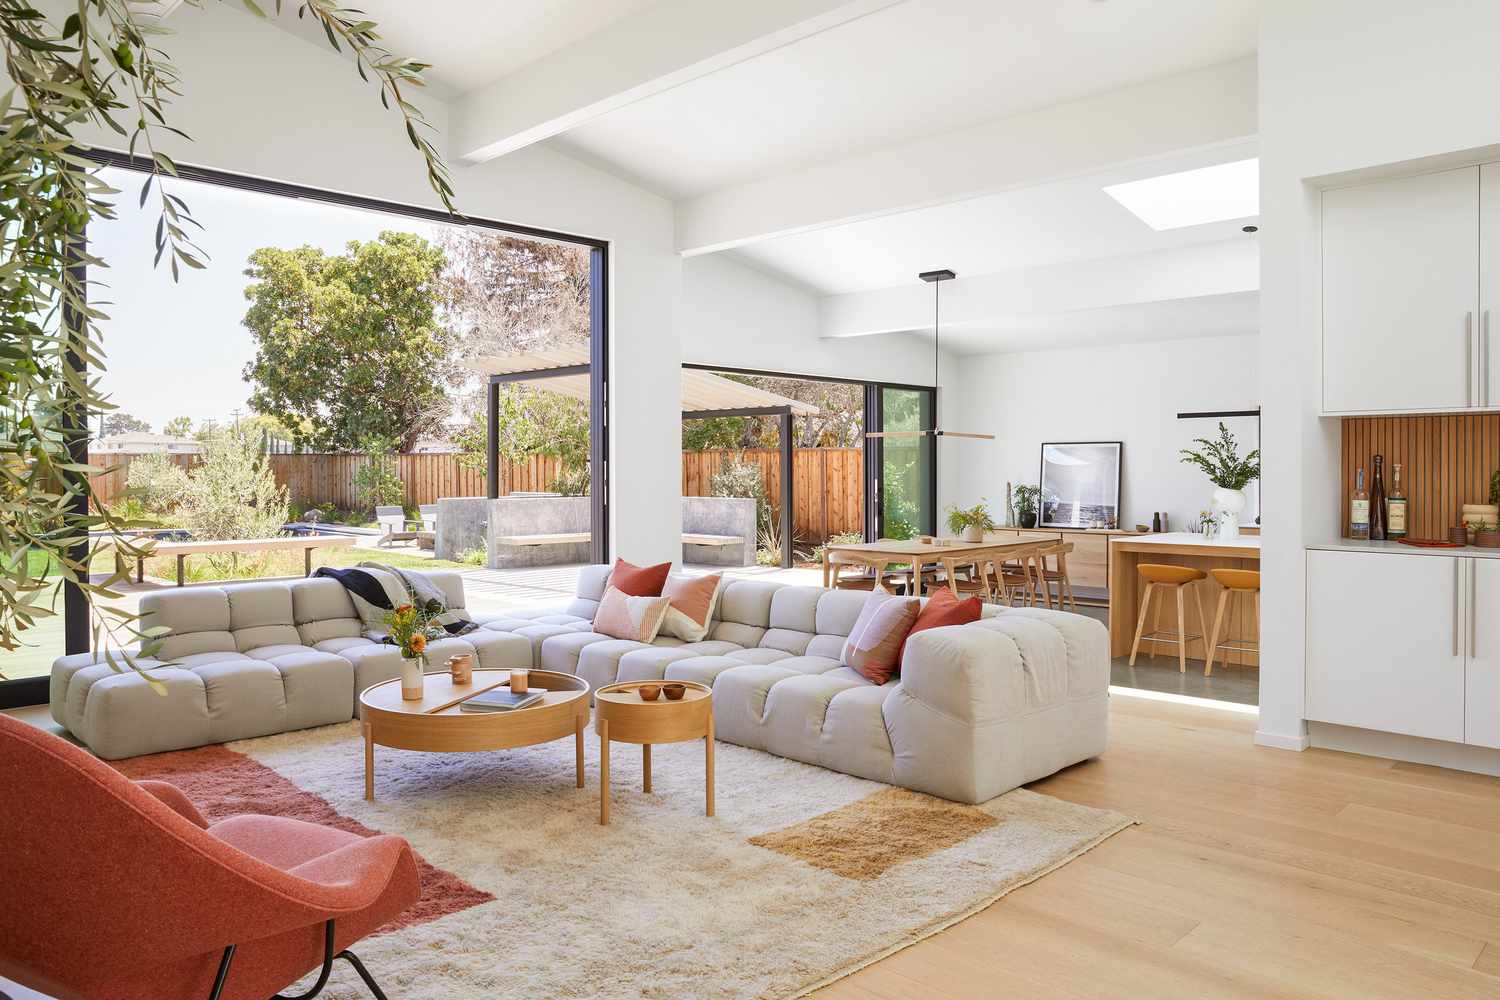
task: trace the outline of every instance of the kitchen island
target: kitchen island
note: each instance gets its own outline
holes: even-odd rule
[[[1111,656],[1129,656],[1144,589],[1137,567],[1144,562],[1188,566],[1206,571],[1218,568],[1259,570],[1261,541],[1258,535],[1244,535],[1232,540],[1206,539],[1202,534],[1175,532],[1116,537],[1110,543],[1109,623]],[[1193,585],[1198,591],[1196,602],[1191,594],[1186,601],[1187,633],[1209,633],[1220,587],[1211,577]],[[1229,602],[1221,644],[1233,640],[1258,639],[1254,605],[1248,595],[1236,593]],[[1167,602],[1155,600],[1152,608],[1153,627],[1176,631],[1176,608],[1164,610]],[[1258,665],[1258,653],[1244,650],[1220,651],[1230,664]],[[1196,659],[1204,659],[1204,640],[1189,641],[1186,656]],[[1157,651],[1175,657],[1176,647],[1162,644]],[[1197,609],[1201,606],[1208,620],[1200,629]],[[1142,641],[1141,656],[1152,652],[1152,643]]]

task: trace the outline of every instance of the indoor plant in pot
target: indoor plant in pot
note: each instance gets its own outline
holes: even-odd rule
[[[1259,449],[1253,450],[1243,457],[1239,456],[1235,439],[1223,422],[1219,422],[1219,437],[1214,440],[1199,438],[1194,443],[1202,446],[1201,450],[1181,449],[1182,463],[1198,466],[1214,484],[1213,503],[1220,539],[1233,539],[1239,537],[1240,515],[1247,503],[1243,488],[1260,477]]]
[[[961,536],[965,542],[981,542],[984,538],[984,533],[997,527],[988,510],[985,499],[981,498],[979,503],[969,508],[959,508],[952,506],[947,507],[947,524],[951,533]]]
[[[1016,513],[1020,526],[1024,528],[1033,528],[1037,525],[1038,513],[1038,503],[1040,496],[1040,486],[1022,484],[1015,487],[1014,492]]]

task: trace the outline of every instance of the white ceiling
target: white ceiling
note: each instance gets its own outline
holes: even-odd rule
[[[962,277],[1175,248],[1239,237],[1248,218],[1157,232],[1101,190],[1107,185],[1256,156],[1254,142],[1183,154],[1170,159],[1120,167],[1104,173],[857,222],[766,241],[729,252],[731,256],[826,296],[916,283],[919,272],[947,267]]]
[[[669,197],[682,198],[741,183],[766,173],[1047,106],[1244,56],[1256,50],[1257,0],[908,0],[860,19],[623,108],[552,141],[608,165]]]
[[[446,92],[460,93],[482,87],[652,4],[656,0],[424,0],[365,0],[357,5],[379,28],[383,41],[394,53],[432,64],[428,76]],[[296,19],[285,13],[276,21],[283,27],[294,28]],[[309,36],[322,40],[321,31]]]

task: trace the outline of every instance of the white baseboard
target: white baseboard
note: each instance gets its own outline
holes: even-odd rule
[[[1314,747],[1491,775],[1500,776],[1500,750],[1309,721],[1308,730]]]
[[[1259,729],[1254,734],[1253,741],[1255,745],[1291,751],[1302,751],[1307,749],[1312,745],[1310,737],[1305,731],[1302,735],[1276,733]]]

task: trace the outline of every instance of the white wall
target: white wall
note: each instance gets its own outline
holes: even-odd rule
[[[680,348],[676,330],[682,266],[673,246],[673,213],[669,202],[548,149],[534,147],[486,164],[467,167],[452,163],[460,210],[472,216],[543,227],[611,240],[611,539],[616,552],[630,560],[657,561],[678,551],[680,455],[677,438]],[[172,103],[171,122],[193,136],[194,142],[173,141],[164,148],[181,162],[420,206],[437,207],[418,155],[405,138],[400,117],[383,109],[374,88],[361,82],[352,65],[320,46],[223,5],[209,4],[202,10],[185,5],[169,19],[175,33],[160,42],[181,69],[183,96]],[[415,99],[440,131],[448,125],[448,108],[421,93]],[[117,147],[113,133],[80,131],[79,138]],[[191,294],[191,273],[184,279],[183,294]]]
[[[1172,528],[1183,528],[1208,504],[1212,487],[1199,470],[1181,463],[1178,452],[1196,437],[1211,437],[1217,427],[1212,420],[1177,420],[1177,412],[1252,409],[1259,404],[1259,343],[1253,335],[969,357],[961,359],[959,429],[997,434],[995,443],[976,442],[958,471],[957,502],[967,505],[986,497],[996,512],[1003,508],[1006,481],[1036,484],[1043,441],[1122,440],[1121,526],[1150,523],[1153,511],[1167,511]],[[1254,418],[1227,419],[1244,452],[1256,446]]]
[[[1479,96],[1500,93],[1500,62],[1494,58],[1495,39],[1500,38],[1500,5],[1448,0],[1414,4],[1399,0],[1264,0],[1261,13],[1260,66],[1262,395],[1265,408],[1266,502],[1262,555],[1264,621],[1278,623],[1263,633],[1259,743],[1296,748],[1308,745],[1304,717],[1305,659],[1305,541],[1338,531],[1337,421],[1318,419],[1317,198],[1309,178],[1500,144],[1500,120]]]

